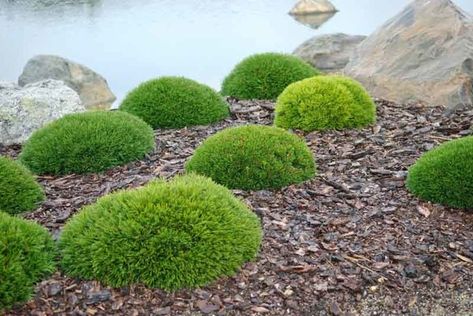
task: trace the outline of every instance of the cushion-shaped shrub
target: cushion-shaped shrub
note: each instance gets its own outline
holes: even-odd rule
[[[423,155],[409,170],[407,181],[407,188],[415,195],[422,199],[452,207],[461,208],[473,209],[473,135],[444,143]]]
[[[6,157],[0,157],[0,210],[13,215],[33,210],[38,204],[44,200],[44,194],[42,189],[36,181],[30,171],[20,164]]]
[[[204,177],[193,175],[188,175],[176,178],[169,182],[161,181],[152,182],[143,188],[115,193],[100,199],[96,204],[86,207],[67,223],[60,238],[59,246],[62,253],[62,265],[65,272],[71,276],[86,279],[95,279],[112,286],[119,287],[134,284],[143,284],[150,287],[173,290],[203,286],[223,276],[234,274],[243,263],[254,258],[258,252],[262,237],[261,225],[257,216],[253,213],[227,189]]]
[[[7,309],[18,303],[21,303],[29,299],[33,293],[35,284],[50,273],[55,269],[54,259],[56,255],[54,242],[46,229],[35,223],[11,216],[5,213],[0,212],[0,315],[2,309]]]
[[[208,176],[215,181],[232,189],[256,190],[263,189],[277,189],[291,184],[300,183],[315,176],[315,162],[313,156],[305,142],[297,136],[279,128],[267,126],[249,125],[226,129],[208,138],[202,145],[198,147],[193,156],[186,164],[186,170]]]
[[[318,76],[300,81],[290,85],[285,90],[278,98],[276,108],[275,121],[276,127],[300,129],[307,132],[318,130],[356,128],[365,127],[375,122],[376,118],[376,108],[374,102],[362,86],[357,82],[348,78],[336,76]]]
[[[205,125],[220,121],[229,115],[229,109],[228,105],[218,93],[209,87],[192,80],[181,77],[161,77],[161,78],[150,80],[141,84],[129,93],[120,105],[120,110],[133,114],[141,118],[154,128],[180,128],[198,125]]]
[[[300,80],[318,75],[320,72],[298,57],[290,55],[275,53],[264,53],[250,56],[240,62],[224,80],[222,86],[222,94],[242,99],[265,99],[272,100],[277,98],[280,93],[289,85]]]
[[[20,159],[32,172],[39,174],[54,174],[59,175],[75,173],[80,174],[84,173],[99,172],[142,158],[155,147],[154,133],[151,127],[140,119],[130,114],[118,111],[106,112],[100,111],[98,112],[88,112],[68,115],[45,126],[34,133],[24,145]]]

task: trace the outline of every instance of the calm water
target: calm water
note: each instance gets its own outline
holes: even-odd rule
[[[317,34],[340,32],[355,34],[368,34],[407,4],[408,0],[332,0],[340,12],[316,30],[299,23],[287,14],[296,0],[94,0],[0,0],[0,80],[16,81],[26,61],[35,54],[57,54],[87,65],[106,77],[114,93],[120,99],[132,88],[144,80],[163,75],[183,75],[218,88],[223,78],[239,60],[252,53],[269,51],[292,52],[300,43]],[[473,0],[456,0],[458,4],[471,13],[473,9]]]

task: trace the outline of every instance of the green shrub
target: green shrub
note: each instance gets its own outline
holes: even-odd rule
[[[253,213],[227,189],[214,183],[210,179],[194,175],[174,178],[171,182],[157,181],[137,190],[123,191],[101,198],[95,205],[87,206],[67,223],[61,236],[59,244],[62,254],[62,265],[65,272],[71,276],[86,279],[95,279],[115,287],[125,286],[138,283],[167,290],[204,286],[222,276],[234,274],[243,263],[254,258],[258,251],[261,242],[262,232],[258,217]]]
[[[264,189],[277,189],[292,184],[302,182],[315,176],[315,163],[312,154],[304,141],[297,136],[276,127],[251,125],[226,129],[210,137],[196,150],[194,155],[186,165],[186,170],[207,176],[219,183],[233,189],[255,190]]]
[[[355,128],[360,128],[373,124],[376,120],[376,108],[374,102],[362,86],[357,82],[349,78],[336,76],[319,76],[297,82],[289,86],[278,98],[276,108],[275,125],[284,128],[289,128],[300,129],[307,132],[318,130]]]
[[[24,167],[18,163],[6,157],[0,157],[0,210],[1,210],[13,215],[33,210],[38,204],[44,200],[44,194],[41,187],[36,181],[31,173]]]
[[[35,223],[11,216],[5,213],[0,212],[0,315],[2,309],[7,309],[18,303],[21,303],[29,299],[33,293],[35,283],[41,280],[41,278],[54,271],[55,246],[52,239],[46,229]]]
[[[151,80],[143,83],[129,93],[120,106],[120,110],[128,112],[141,118],[148,123],[154,128],[180,128],[198,125],[205,125],[219,121],[225,118],[229,115],[229,108],[227,104],[219,94],[209,87],[189,79],[178,77],[162,77],[162,78]]]
[[[262,54],[257,54],[249,57],[241,61],[225,79],[222,85],[222,94],[242,99],[265,99],[272,100],[277,98],[287,86],[300,80],[318,75],[320,72],[301,59],[295,56],[275,53],[266,53]]]
[[[68,115],[47,125],[33,134],[26,143],[20,156],[21,161],[34,172],[38,174],[63,174],[100,172],[142,158],[153,149],[155,144],[153,129],[139,118],[123,112],[101,112],[88,112]]]
[[[473,136],[469,136],[460,139],[447,142],[426,153],[410,168],[407,180],[407,188],[415,195],[422,199],[452,207],[461,208],[473,209]]]

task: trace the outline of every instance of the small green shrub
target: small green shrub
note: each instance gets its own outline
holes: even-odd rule
[[[18,303],[21,303],[29,299],[33,293],[35,283],[54,271],[55,246],[53,241],[46,229],[35,223],[11,216],[5,213],[0,212],[0,314],[2,309],[7,309]]]
[[[461,208],[473,209],[473,136],[469,136],[460,139],[447,142],[424,154],[409,170],[407,181],[407,188],[415,195],[422,199],[452,207]]]
[[[62,265],[65,272],[71,276],[86,279],[96,279],[109,285],[117,287],[140,283],[150,287],[171,290],[203,286],[223,276],[234,274],[243,263],[254,258],[258,251],[262,237],[262,231],[258,217],[253,213],[227,189],[214,183],[210,179],[195,175],[180,176],[169,182],[157,181],[137,190],[123,191],[101,198],[95,205],[87,206],[67,223],[61,236],[59,244],[62,254]]]
[[[320,76],[300,81],[290,85],[278,98],[276,107],[275,124],[282,128],[289,128],[300,129],[307,132],[319,130],[355,128],[360,128],[373,124],[376,120],[376,108],[374,102],[363,87],[357,82],[348,78],[336,76]]]
[[[33,134],[26,143],[20,156],[20,160],[36,174],[55,174],[60,175],[73,173],[84,174],[82,173],[100,172],[142,158],[155,147],[154,133],[150,126],[135,116],[122,112],[88,112],[68,115],[47,125]]]
[[[250,56],[239,63],[225,79],[222,85],[222,94],[242,99],[264,99],[273,100],[277,98],[283,91],[290,84],[306,78],[312,77],[320,74],[319,71],[301,59],[295,56],[275,53],[264,53]]]
[[[0,156],[0,210],[1,210],[13,215],[33,210],[38,204],[44,200],[44,194],[41,187],[36,181],[31,173],[25,167],[14,161],[8,158]]]
[[[151,80],[143,83],[129,93],[120,106],[120,110],[128,112],[141,118],[154,128],[180,128],[198,125],[205,125],[219,121],[229,116],[229,108],[227,104],[220,95],[208,86],[198,83],[192,80],[180,77],[162,77],[162,78]]]
[[[313,156],[305,142],[298,137],[284,130],[274,127],[253,125],[245,126],[226,129],[210,137],[196,150],[194,155],[186,165],[186,171],[195,172],[210,177],[215,181],[232,189],[256,190],[263,189],[276,189],[295,183],[299,183],[314,177],[316,172]]]

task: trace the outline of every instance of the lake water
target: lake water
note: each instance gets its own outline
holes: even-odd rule
[[[409,0],[333,0],[334,5],[341,11],[316,30],[297,22],[286,13],[294,6],[295,0],[0,0],[0,80],[16,81],[28,59],[37,54],[56,54],[87,65],[104,76],[119,99],[139,83],[148,79],[164,75],[181,75],[200,81],[218,89],[223,78],[239,60],[253,53],[271,51],[291,53],[300,43],[317,34],[340,32],[355,34],[369,34],[389,18],[396,14],[407,4]],[[473,12],[473,0],[459,0],[454,1],[469,13]]]

